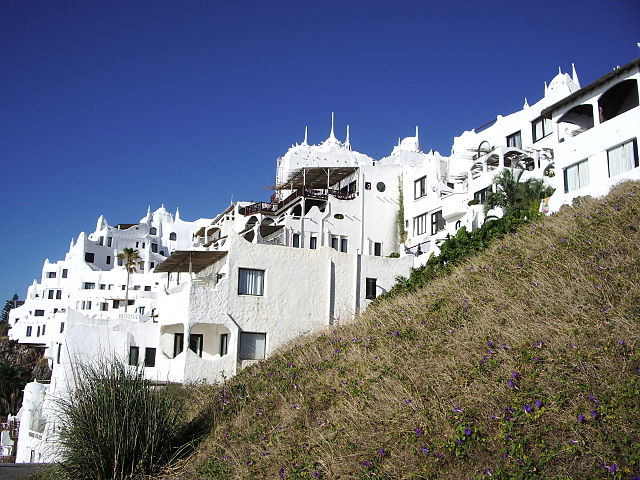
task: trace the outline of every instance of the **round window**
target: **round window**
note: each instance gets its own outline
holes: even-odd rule
[[[344,215],[339,213],[335,214],[334,213],[334,218],[337,219],[344,219]]]
[[[378,182],[376,186],[377,190],[380,192],[384,192],[386,188],[385,184],[382,182]]]

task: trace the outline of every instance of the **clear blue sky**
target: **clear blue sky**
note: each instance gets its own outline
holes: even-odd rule
[[[542,97],[544,80],[551,81],[560,65],[566,72],[574,61],[583,85],[640,55],[640,4],[637,0],[504,2],[352,1],[73,1],[3,0],[0,4],[0,157],[3,170],[0,211],[0,302],[17,292],[23,299],[27,285],[40,276],[42,261],[62,259],[71,238],[94,229],[97,217],[103,213],[111,224],[135,222],[144,215],[149,204],[155,210],[162,202],[171,212],[179,205],[183,218],[212,217],[233,199],[266,200],[270,193],[263,188],[273,182],[276,160],[291,144],[302,140],[305,125],[309,125],[311,142],[318,143],[328,137],[330,112],[335,111],[338,137],[342,139],[348,122],[354,148],[375,158],[387,155],[399,136],[409,136],[419,124],[423,148],[448,153],[453,136],[520,108],[526,95],[531,103]]]

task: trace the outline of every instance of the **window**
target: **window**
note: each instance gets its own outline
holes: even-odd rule
[[[339,244],[339,237],[332,237],[331,240],[331,247],[336,250],[338,250]]]
[[[136,242],[135,245],[136,248],[139,248],[139,242]]]
[[[46,324],[44,325],[42,325],[42,332],[41,330],[42,335],[45,335],[46,329]]]
[[[134,291],[136,291],[140,290],[140,285],[135,285],[133,288]]]
[[[427,194],[426,181],[426,176],[424,176],[414,181],[414,199],[418,199],[426,195]]]
[[[112,247],[112,237],[107,237],[107,245],[108,247]]]
[[[156,352],[156,348],[147,347],[146,349],[145,347],[145,355],[144,366],[147,367],[155,367]]]
[[[88,282],[84,282],[83,287],[85,289],[95,289],[95,283]]]
[[[151,227],[149,231],[149,234],[152,235],[156,235],[157,233],[157,229],[155,227]]]
[[[371,190],[371,182],[365,182],[365,190]]]
[[[588,158],[564,169],[564,184],[565,194],[588,186],[590,182],[589,177],[589,171]]]
[[[63,269],[62,272],[62,278],[67,278],[68,274],[68,269]]]
[[[380,192],[384,192],[386,188],[385,184],[382,182],[378,182],[376,185],[377,190]]]
[[[435,212],[431,215],[431,234],[434,235],[445,228],[445,221],[442,215],[442,210]]]
[[[293,235],[292,242],[292,246],[295,248],[300,248],[300,234],[298,233],[294,233]]]
[[[46,278],[56,278],[56,272],[46,272],[46,275],[45,273]]]
[[[56,291],[52,290],[49,290],[48,293],[48,299],[53,299],[54,297],[54,292]]]
[[[32,335],[32,326],[27,326],[26,329],[26,336],[29,337]]]
[[[342,238],[340,242],[340,251],[344,253],[347,253],[348,251],[348,239],[346,238]]]
[[[414,236],[419,235],[426,233],[427,214],[426,213],[414,218],[413,220],[413,224]]]
[[[144,291],[151,291],[151,286],[144,286]]]
[[[58,364],[60,364],[61,358],[61,349],[62,345],[61,343],[57,343],[57,347],[56,362]]]
[[[239,355],[241,360],[254,360],[263,359],[265,356],[266,333],[254,333],[242,332],[240,335],[240,351]]]
[[[239,271],[239,276],[238,293],[241,295],[250,295],[263,296],[264,270],[240,268]]]
[[[151,249],[153,253],[157,253],[158,251],[158,244],[156,243],[151,243]]]
[[[228,352],[228,347],[229,335],[230,334],[226,333],[220,335],[220,356],[225,356]]]
[[[107,287],[108,290],[112,290],[114,286],[113,284],[109,284]]]
[[[184,348],[184,334],[182,333],[175,333],[174,336],[174,345],[173,356],[174,358],[182,352]]]
[[[317,237],[313,236],[311,236],[310,239],[310,249],[317,249]]]
[[[111,256],[107,256],[106,259],[106,264],[109,265],[111,264]]]
[[[152,270],[155,266],[155,262],[150,262],[150,267]]]
[[[57,290],[56,293],[56,299],[61,299],[62,297],[62,290]]]
[[[103,246],[104,244],[104,237],[100,236],[102,237],[99,237],[98,241],[98,245]]]
[[[108,311],[109,307],[108,302],[101,302],[100,305],[100,311]]]
[[[521,131],[518,131],[506,137],[507,147],[511,147],[522,148]]]
[[[382,254],[382,244],[379,242],[375,242],[374,245],[374,256],[381,256]]]
[[[65,324],[66,323],[62,322],[60,324],[60,333],[63,333],[64,332]]]
[[[533,121],[532,124],[533,141],[536,142],[545,137],[551,134],[552,130],[552,125],[551,118],[548,114],[547,116],[541,117]]]
[[[128,364],[133,366],[137,366],[139,363],[139,347],[135,346],[130,346]]]
[[[622,144],[607,150],[609,176],[612,177],[630,170],[639,166],[638,158],[637,139],[633,139]]]
[[[177,234],[175,232],[171,232],[169,236],[169,240],[175,240],[173,241],[177,240]]]
[[[638,85],[636,79],[627,79],[611,87],[607,92],[603,93],[598,101],[598,107],[600,115],[600,122],[602,123],[634,108],[638,107],[639,103],[638,90]]]
[[[39,326],[37,326],[37,331],[36,335],[38,338],[41,334],[41,327]]]
[[[370,299],[371,300],[376,298],[376,285],[377,279],[373,278],[366,278],[366,296],[365,294],[366,299]]]
[[[474,200],[478,201],[478,203],[483,204],[486,200],[487,194],[489,193],[490,189],[490,187],[486,187],[474,193]]]
[[[38,309],[36,310],[35,311],[34,316],[44,316],[44,310]]]
[[[89,263],[93,263],[95,259],[95,257],[94,253],[89,252],[85,252],[85,262]]]
[[[189,334],[189,349],[195,353],[202,358],[203,346],[203,334]]]

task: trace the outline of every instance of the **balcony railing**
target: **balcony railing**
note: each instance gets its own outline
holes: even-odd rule
[[[252,204],[240,209],[240,213],[247,216],[259,213],[271,214],[272,215],[278,214],[292,203],[298,198],[302,197],[312,199],[327,200],[329,195],[342,200],[351,200],[357,198],[357,192],[348,192],[332,189],[324,189],[298,188],[283,200],[277,203],[263,202],[259,202]]]

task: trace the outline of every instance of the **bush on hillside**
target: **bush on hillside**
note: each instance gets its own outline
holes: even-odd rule
[[[80,365],[75,372],[76,381],[75,390],[67,397],[58,401],[61,417],[60,446],[63,458],[62,467],[71,479],[126,479],[139,474],[148,474],[156,471],[178,454],[184,443],[184,414],[183,401],[175,389],[165,387],[155,388],[145,379],[143,370],[127,366],[117,359],[111,359],[92,364]]]

